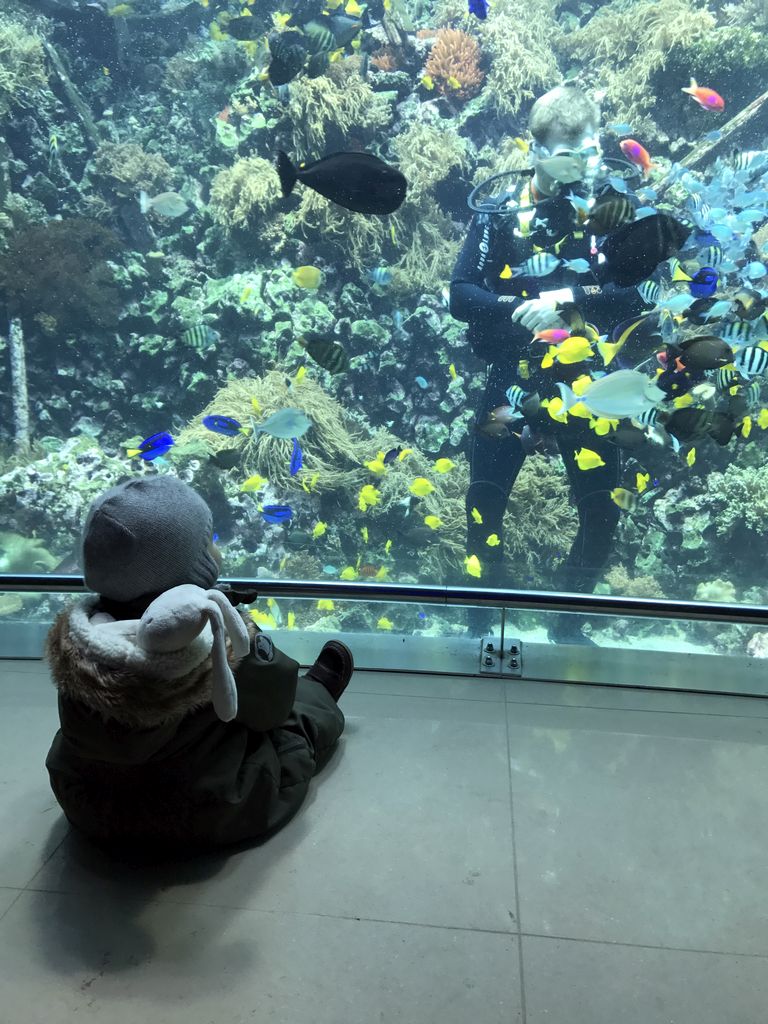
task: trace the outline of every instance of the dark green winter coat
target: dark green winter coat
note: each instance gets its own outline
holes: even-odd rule
[[[300,665],[273,646],[274,658],[267,662],[257,652],[253,641],[258,631],[251,619],[244,617],[251,639],[250,653],[237,662],[228,646],[228,656],[237,686],[239,710],[235,719],[225,724],[216,716],[211,701],[211,655],[190,671],[169,681],[160,662],[154,670],[140,674],[107,656],[97,627],[89,623],[99,598],[89,596],[59,613],[47,637],[46,654],[58,692],[60,725],[46,761],[54,794],[72,825],[92,839],[103,844],[195,850],[265,837],[285,823],[299,808],[316,765],[312,745],[304,738],[307,730],[282,728],[292,714]],[[302,680],[321,716],[325,715],[337,737],[343,727],[343,717],[328,692],[316,681]]]

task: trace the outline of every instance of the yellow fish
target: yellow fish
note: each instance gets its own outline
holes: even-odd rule
[[[590,420],[593,418],[591,413],[582,401],[579,401],[572,406],[568,411],[569,415],[573,415],[581,418]]]
[[[274,24],[277,29],[283,29],[291,19],[292,15],[289,13],[283,13],[279,12],[272,15]]]
[[[555,360],[564,365],[577,363],[593,356],[594,352],[588,339],[580,336],[571,336],[557,346],[550,346],[541,364],[542,368],[547,368],[553,365]]]
[[[392,540],[388,539],[385,544],[385,554],[389,554],[390,551],[392,546]]]
[[[513,275],[512,269],[509,264],[505,264],[503,269],[499,275],[500,279],[510,279]]]
[[[211,39],[215,41],[224,41],[228,38],[227,36],[216,22],[212,22],[209,27],[209,34]]]
[[[434,530],[439,528],[442,524],[442,520],[438,516],[434,515],[429,515],[424,518],[424,523],[429,527]]]
[[[452,380],[454,381],[457,379],[458,375],[454,364],[452,362],[449,366],[449,372]]]
[[[603,418],[602,416],[590,421],[590,426],[598,436],[605,436],[618,426],[619,420]]]
[[[258,474],[255,474],[244,481],[241,485],[240,490],[246,493],[250,493],[260,489],[268,483],[268,479]]]
[[[244,304],[253,292],[253,287],[249,285],[244,288],[239,301]]]
[[[413,494],[420,497],[424,497],[431,493],[435,489],[433,484],[430,481],[423,477],[416,477],[410,485],[409,489]]]
[[[199,0],[200,4],[203,8],[208,8],[209,6],[209,0]]]
[[[256,609],[251,609],[248,614],[254,622],[259,626],[265,626],[269,628],[276,628],[277,623],[274,617],[270,614],[262,612]]]
[[[682,267],[679,261],[676,258],[671,261],[671,265],[673,269],[671,281],[675,282],[682,281],[687,282],[691,282],[693,279]]]
[[[351,17],[360,17],[363,13],[364,8],[355,0],[348,0],[348,1],[345,7],[345,13]]]
[[[748,438],[751,432],[752,424],[752,419],[750,416],[746,416],[742,423],[742,428],[741,433],[744,438]]]
[[[319,478],[319,472],[315,471],[312,476],[308,483],[305,479],[301,479],[301,484],[304,490],[309,494],[314,489],[317,482]]]
[[[448,458],[440,458],[435,461],[434,465],[434,469],[438,472],[442,474],[449,472],[456,464]]]
[[[296,616],[294,611],[289,611],[287,617],[287,628],[291,629],[295,628]]]
[[[471,514],[473,519],[475,523],[479,524],[483,524],[483,518],[481,514],[477,508],[474,506],[471,510]]]
[[[257,398],[252,396],[251,401],[253,410],[258,414],[262,414],[262,408]]]
[[[294,378],[294,384],[299,384],[303,380],[306,375],[306,365],[301,365],[298,370]]]
[[[513,144],[522,152],[525,154],[529,153],[530,146],[527,141],[520,137],[514,137],[512,140]]]
[[[355,568],[350,566],[344,568],[340,574],[340,578],[343,580],[349,581],[353,580],[357,578],[358,574]]]
[[[241,17],[252,17],[252,13],[248,8],[247,6],[241,9],[240,14]]]
[[[695,448],[691,448],[686,457],[686,461],[689,467],[692,467],[695,462],[696,458],[696,452]]]
[[[312,533],[313,539],[317,539],[322,536],[327,532],[327,524],[323,521],[318,521],[314,527]]]
[[[466,572],[470,575],[477,578],[481,578],[481,565],[476,555],[471,555],[473,556],[465,557],[464,562]]]
[[[134,8],[128,3],[119,3],[107,12],[110,17],[125,17],[134,13]]]
[[[363,526],[361,529],[361,534],[365,543],[367,544],[369,540],[369,535],[367,526]]]
[[[334,610],[334,602],[329,599],[319,599],[317,602],[317,606],[318,610],[330,611]]]
[[[591,377],[587,374],[582,374],[572,383],[571,388],[577,396],[581,396],[593,382]]]
[[[568,413],[563,410],[564,403],[562,398],[558,397],[542,400],[541,405],[546,408],[547,412],[552,419],[563,423],[567,422]]]
[[[451,88],[455,90],[461,89],[461,83],[455,76],[451,75],[446,80],[446,84]]]
[[[413,452],[413,449],[408,448],[404,448],[397,457],[398,461],[403,461],[407,456]]]
[[[107,66],[102,66],[102,69],[103,75],[109,77],[110,75],[110,70]]]
[[[281,573],[284,569],[288,559],[288,558],[287,554],[280,560],[279,567]]]
[[[672,404],[677,408],[684,408],[694,404],[694,398],[689,392],[674,399]]]
[[[395,227],[394,223],[390,223],[390,236],[392,244],[396,246],[396,234]]]
[[[391,620],[385,617],[380,617],[377,622],[377,628],[384,630],[391,630],[394,625]]]
[[[373,578],[377,580],[383,580],[387,578],[389,571],[386,566],[382,566],[376,573]]]
[[[493,533],[486,538],[486,544],[493,547],[497,546],[501,543],[500,539],[497,534]]]
[[[378,452],[375,459],[364,463],[366,467],[372,472],[376,474],[381,475],[388,471],[388,467],[383,461],[385,454],[384,452]]]
[[[757,420],[758,425],[761,429],[765,430],[768,426],[768,409],[764,408],[760,410]]]
[[[330,10],[336,10],[343,2],[343,0],[326,0],[326,7]]]
[[[435,86],[434,85],[434,81],[430,75],[425,75],[421,78],[420,82],[423,87],[428,90],[433,90]]]
[[[293,271],[292,276],[293,283],[299,287],[309,290],[313,290],[318,288],[322,280],[322,273],[317,267],[311,266],[300,266]]]
[[[381,492],[371,485],[364,485],[359,492],[358,507],[361,511],[365,512],[369,506],[376,505],[380,500],[380,496]]]
[[[604,365],[608,366],[621,348],[623,344],[622,342],[610,343],[608,342],[598,341],[597,346],[598,350],[604,361]]]
[[[632,492],[624,488],[618,487],[613,489],[610,493],[611,498],[618,507],[625,511],[633,511],[637,506],[637,498]]]
[[[650,473],[643,474],[637,471],[636,478],[636,488],[639,494],[643,493],[647,487],[650,480]]]
[[[518,374],[522,380],[527,380],[530,378],[530,371],[529,364],[528,360],[520,360],[518,363]]]
[[[597,468],[606,464],[599,454],[589,449],[583,447],[573,454],[578,465],[581,470],[587,470]]]

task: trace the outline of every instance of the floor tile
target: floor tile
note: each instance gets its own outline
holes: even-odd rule
[[[522,1024],[519,1000],[519,959],[515,936],[288,913],[264,913],[209,906],[173,905],[112,899],[101,894],[71,896],[24,893],[0,921],[0,1001],[3,1024],[66,1024],[89,1021],[129,1024],[148,1019],[153,1024],[213,1024],[252,1021],[262,1024],[321,1024],[438,1021],[443,1024]]]
[[[524,936],[522,940],[527,1024],[671,1024],[765,1024],[768,1001],[768,960],[762,958],[648,948]]]
[[[768,775],[768,723],[764,720],[511,704],[508,708],[521,930],[541,934],[738,953],[768,954],[768,916],[765,912],[765,868],[768,845],[768,818],[765,813],[765,780]]]

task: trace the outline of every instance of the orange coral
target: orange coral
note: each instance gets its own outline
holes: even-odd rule
[[[485,76],[479,66],[481,54],[480,48],[475,38],[460,30],[442,29],[437,32],[436,41],[432,48],[425,68],[426,74],[432,78],[438,91],[445,95],[466,100],[477,93]]]
[[[397,60],[395,52],[390,46],[385,45],[373,52],[370,57],[370,63],[380,70],[386,72],[397,70]]]

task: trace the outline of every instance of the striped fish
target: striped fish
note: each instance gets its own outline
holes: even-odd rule
[[[654,305],[658,302],[661,295],[661,288],[658,282],[649,279],[637,286],[637,290],[646,303]]]
[[[550,252],[538,252],[516,268],[512,276],[524,276],[541,277],[546,276],[554,271],[560,264],[561,260]]]
[[[735,154],[734,159],[734,165],[737,171],[743,171],[751,169],[752,165],[756,163],[762,163],[768,161],[768,154],[764,151],[743,151]]]
[[[719,391],[727,391],[738,383],[740,379],[740,375],[738,371],[732,367],[722,367],[717,370],[716,379],[716,385]]]
[[[506,390],[505,395],[510,405],[513,409],[518,410],[527,397],[528,393],[518,385],[512,385]]]
[[[718,267],[723,261],[724,254],[721,246],[713,244],[706,247],[699,256],[704,265],[714,268]]]
[[[719,336],[733,347],[744,347],[748,342],[752,334],[752,325],[750,321],[746,320],[735,320],[722,326],[719,331]]]
[[[734,359],[734,364],[741,374],[746,377],[763,374],[768,367],[768,352],[757,346],[752,346],[741,349],[736,355]]]
[[[184,342],[200,354],[208,350],[220,340],[220,334],[205,324],[199,324],[187,329],[182,333],[181,338]]]
[[[752,407],[757,407],[760,403],[762,385],[762,381],[758,380],[753,380],[748,387],[746,393],[748,404]]]
[[[634,418],[639,423],[643,426],[648,427],[656,425],[659,419],[660,411],[658,408],[652,407],[642,412]]]
[[[333,374],[345,372],[349,366],[349,358],[345,350],[340,344],[326,339],[319,335],[312,332],[307,332],[296,340],[303,347],[316,363]]]
[[[304,25],[303,30],[304,35],[308,43],[309,52],[313,54],[327,53],[336,48],[336,41],[333,33],[328,26],[317,20],[312,20]]]

